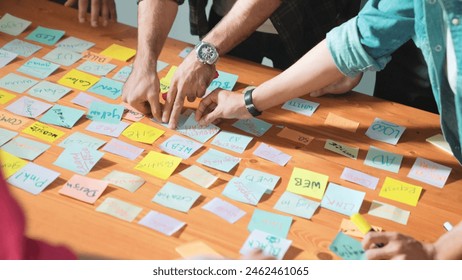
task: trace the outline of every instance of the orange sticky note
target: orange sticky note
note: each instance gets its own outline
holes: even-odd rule
[[[99,78],[95,76],[86,73],[75,69],[72,69],[59,80],[58,83],[65,86],[77,89],[82,91],[86,91],[87,90],[97,82],[99,81]]]
[[[151,144],[161,136],[165,131],[156,128],[145,124],[143,123],[137,122],[132,124],[127,128],[123,131],[122,135],[134,141],[139,142],[150,144]]]
[[[181,245],[175,248],[176,251],[184,258],[192,258],[196,256],[199,257],[209,256],[222,257],[222,256],[202,241],[196,241]]]
[[[16,95],[0,89],[0,104],[4,104],[15,98]]]
[[[29,135],[36,137],[47,142],[51,143],[65,135],[65,132],[59,130],[52,127],[39,122],[36,122],[31,125],[25,128],[22,132]]]
[[[151,175],[165,180],[171,175],[181,162],[181,158],[156,152],[154,151],[150,151],[147,156],[136,165],[135,169],[139,170]]]
[[[86,51],[82,53],[82,59],[96,63],[103,64],[107,64],[111,59],[111,58],[100,54],[89,51]]]
[[[0,149],[0,168],[2,171],[5,178],[9,177],[15,173],[27,164],[28,162],[5,151]]]
[[[386,177],[380,192],[379,196],[400,202],[413,206],[416,206],[422,190],[422,187],[403,182],[389,177]]]
[[[324,123],[327,125],[333,126],[338,128],[352,132],[356,132],[357,129],[359,125],[359,122],[353,121],[346,118],[344,118],[333,113],[329,113]]]
[[[303,169],[295,167],[293,170],[291,177],[288,184],[287,191],[307,196],[318,199],[322,199],[325,190],[327,185],[328,180],[328,176],[326,175]]]
[[[311,136],[285,127],[276,135],[282,138],[285,138],[301,144],[303,145],[307,145],[315,138]]]
[[[5,128],[14,130],[18,130],[24,126],[32,122],[33,121],[29,119],[9,112],[4,111],[0,111],[0,127],[4,127]]]
[[[100,55],[102,55],[119,60],[124,61],[126,61],[133,57],[136,53],[136,50],[131,48],[125,47],[117,44],[113,44],[107,48],[101,52],[100,51]]]
[[[62,188],[59,192],[60,194],[68,196],[87,203],[94,204],[108,186],[108,182],[106,181],[94,179],[79,175],[75,174],[71,178]]]

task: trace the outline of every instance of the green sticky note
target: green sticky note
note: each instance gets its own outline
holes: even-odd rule
[[[403,156],[401,155],[389,152],[370,146],[369,150],[365,159],[364,164],[370,166],[380,169],[386,170],[391,172],[398,173],[399,171]]]
[[[79,110],[74,108],[60,105],[56,104],[43,115],[39,120],[44,123],[51,124],[67,128],[72,128],[79,119],[83,116],[85,112],[83,110]]]
[[[299,195],[285,191],[274,207],[274,209],[297,216],[302,217],[307,219],[311,219],[311,218],[320,205],[320,203],[303,197]]]
[[[248,230],[251,232],[256,229],[269,233],[282,238],[286,238],[292,223],[292,217],[277,214],[258,209],[256,208],[248,225]]]
[[[88,111],[87,118],[91,120],[106,123],[112,124],[116,124],[120,123],[125,107],[122,105],[118,105],[97,101],[92,102]]]
[[[162,187],[162,188],[155,196],[152,201],[159,204],[164,206],[170,208],[183,212],[188,212],[196,200],[200,197],[200,193],[178,185],[168,182]]]
[[[53,45],[57,43],[62,36],[64,36],[65,32],[65,31],[46,28],[39,26],[37,28],[26,37],[26,39],[44,44],[49,45]]]
[[[44,79],[46,78],[59,68],[59,65],[57,64],[34,57],[33,57],[19,68],[18,67],[18,72],[20,72],[37,78]]]
[[[17,36],[21,34],[31,23],[31,22],[11,15],[7,13],[0,19],[0,32],[2,32],[13,36]]]
[[[353,238],[348,236],[341,232],[339,232],[329,248],[331,251],[341,258],[347,260],[365,260],[366,258],[365,253],[360,242]]]

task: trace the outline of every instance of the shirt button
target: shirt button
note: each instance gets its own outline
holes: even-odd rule
[[[442,46],[440,45],[436,45],[434,48],[434,49],[436,52],[440,52],[442,50]]]
[[[451,23],[454,25],[459,25],[460,21],[459,18],[455,17],[451,20]]]

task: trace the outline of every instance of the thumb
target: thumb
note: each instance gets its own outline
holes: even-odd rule
[[[326,91],[323,89],[319,89],[321,90],[314,91],[310,93],[310,96],[313,97],[318,97],[322,96],[326,94]]]
[[[221,117],[220,113],[215,110],[205,115],[199,120],[199,124],[203,126],[206,126],[213,122]]]

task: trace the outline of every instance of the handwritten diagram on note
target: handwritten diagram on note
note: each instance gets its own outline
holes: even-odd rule
[[[22,130],[23,133],[36,137],[47,142],[51,143],[65,135],[65,132],[44,124],[40,122],[36,122]]]
[[[90,92],[107,97],[114,100],[118,98],[122,93],[122,91],[123,83],[104,77],[103,76],[100,80],[89,89],[87,90]]]
[[[213,145],[229,150],[239,153],[243,153],[248,145],[252,140],[254,138],[247,136],[238,134],[224,131],[221,131],[213,140],[211,143]]]
[[[137,123],[132,123],[128,128],[123,131],[122,135],[123,135],[129,139],[134,141],[143,143],[150,144],[154,143],[159,137],[165,133],[165,131],[159,129],[145,124],[144,123],[136,122]]]
[[[235,127],[246,132],[258,137],[262,136],[267,131],[271,128],[272,124],[269,123],[256,118],[252,118],[250,119],[245,119],[236,121],[233,125]]]
[[[81,53],[87,50],[95,45],[96,44],[91,42],[71,36],[67,38],[56,44],[56,47],[59,48],[65,49],[76,52]]]
[[[276,185],[280,179],[280,177],[275,175],[264,172],[250,168],[246,168],[242,173],[240,176],[241,179],[254,183],[259,184],[263,186],[267,189],[265,193],[270,194],[274,189]]]
[[[17,54],[20,56],[24,57],[28,57],[30,56],[41,49],[42,49],[42,47],[17,39],[13,39],[12,41],[6,44],[1,48],[3,49]]]
[[[400,202],[413,206],[416,206],[422,190],[422,187],[413,185],[405,182],[388,177],[387,176],[380,191],[379,196],[391,199]]]
[[[266,190],[266,188],[262,186],[257,184],[253,184],[243,180],[237,177],[233,177],[228,183],[222,193],[225,196],[234,200],[248,204],[253,205],[257,205]]]
[[[167,155],[154,151],[150,151],[135,167],[135,169],[146,173],[159,178],[165,180],[172,174],[181,162],[181,158],[173,156]]]
[[[65,31],[52,29],[43,27],[39,26],[27,36],[26,39],[44,44],[50,46],[56,44],[61,38],[65,33]]]
[[[407,177],[417,180],[434,186],[439,188],[443,188],[451,172],[451,168],[445,166],[422,158],[417,158],[409,173]]]
[[[106,181],[113,185],[124,189],[129,191],[133,193],[145,183],[145,180],[141,177],[128,173],[120,171],[114,170],[112,170],[109,174],[105,176],[102,180]]]
[[[52,146],[36,141],[20,136],[18,137],[10,141],[2,147],[2,150],[6,151],[14,155],[23,159],[30,160],[30,161],[34,160]]]
[[[311,117],[320,104],[318,103],[306,100],[300,98],[296,98],[286,102],[281,108],[287,110],[310,117]]]
[[[58,82],[59,84],[76,89],[83,91],[87,90],[99,80],[99,78],[95,76],[91,75],[75,69],[72,69],[61,78]]]
[[[253,153],[255,155],[261,158],[268,160],[277,164],[281,166],[285,166],[289,161],[289,160],[293,157],[279,150],[264,143],[261,143]]]
[[[51,107],[53,105],[31,98],[26,96],[22,96],[22,97],[18,99],[14,102],[7,106],[5,109],[12,113],[22,116],[30,118],[36,118]]]
[[[48,185],[52,183],[55,179],[59,177],[60,173],[50,169],[41,166],[31,162],[28,162],[24,167],[7,179],[8,183],[14,186],[24,190],[32,194],[36,195],[43,191]]]
[[[107,197],[96,209],[96,211],[104,213],[123,220],[128,222],[132,222],[139,214],[143,210],[142,208],[115,198]]]
[[[366,258],[364,250],[361,243],[355,239],[346,235],[341,232],[339,232],[332,243],[329,247],[331,251],[341,258],[347,260],[365,260]]]
[[[201,208],[205,210],[206,210],[213,214],[218,216],[223,219],[232,224],[236,222],[246,214],[246,212],[242,210],[238,207],[217,197],[215,197]]]
[[[370,147],[365,160],[363,164],[380,169],[386,170],[391,172],[398,173],[400,168],[403,157],[402,155],[397,154],[385,151],[372,146]]]
[[[219,170],[226,172],[228,172],[232,169],[240,162],[241,158],[235,157],[233,156],[217,150],[211,148],[196,161],[206,166]]]
[[[139,224],[159,232],[167,236],[171,236],[186,225],[186,223],[169,216],[155,211],[151,210],[137,223]]]
[[[173,135],[165,141],[161,144],[160,144],[159,148],[168,153],[175,156],[179,157],[183,159],[187,159],[194,153],[203,146],[202,144],[193,140],[176,135]]]
[[[87,118],[91,120],[99,122],[112,124],[116,124],[120,123],[125,108],[123,105],[119,105],[103,102],[95,101],[91,103],[87,113]]]
[[[106,188],[107,188],[108,182],[74,174],[64,185],[60,190],[59,193],[90,204],[94,204],[98,198],[102,195]]]
[[[312,219],[311,218],[320,206],[320,203],[303,197],[299,195],[285,191],[274,207],[274,209],[287,213],[308,219]]]
[[[185,178],[199,186],[205,188],[209,188],[218,178],[218,177],[211,174],[209,172],[202,168],[195,165],[191,165],[191,166],[184,170],[179,173],[181,176]]]
[[[162,188],[154,197],[152,201],[163,206],[187,213],[195,202],[201,195],[200,193],[192,190],[170,182],[167,182]]]
[[[7,13],[5,13],[3,17],[0,20],[0,32],[2,32],[13,36],[17,36],[21,34],[31,23],[30,21],[19,18],[14,16]]]
[[[245,255],[250,253],[256,250],[261,250],[264,255],[271,256],[279,260],[283,260],[284,256],[290,247],[293,241],[275,236],[269,233],[264,232],[260,230],[253,230],[245,242],[240,250],[240,254]]]
[[[51,124],[67,128],[72,128],[77,122],[85,113],[83,110],[79,110],[71,107],[55,104],[52,108],[47,111],[39,120],[44,123]]]
[[[19,68],[18,67],[18,72],[20,72],[37,78],[44,79],[46,78],[59,68],[59,65],[51,62],[40,59],[39,58],[33,57]]]
[[[321,207],[340,213],[345,215],[350,216],[355,213],[358,213],[363,201],[365,196],[365,192],[358,191],[338,185],[334,183],[329,183],[327,189],[321,202]]]
[[[379,118],[375,118],[374,122],[371,125],[366,132],[366,134],[369,138],[387,143],[394,145],[396,145],[407,127],[402,126],[389,122],[383,120]]]
[[[4,89],[18,93],[22,93],[34,85],[39,82],[36,80],[32,79],[19,75],[13,73],[9,73],[0,79],[0,88],[4,88]]]
[[[318,199],[322,199],[325,190],[327,185],[328,180],[328,176],[323,174],[318,173],[308,170],[295,167],[293,171],[286,190],[298,194],[299,194]]]
[[[251,232],[257,229],[271,234],[283,238],[287,238],[288,233],[290,229],[292,222],[292,217],[283,215],[281,215],[266,211],[255,208],[251,220],[248,225],[247,229]]]
[[[102,157],[105,154],[99,151],[76,145],[77,146],[71,146],[67,148],[61,153],[57,159],[53,164],[62,168],[70,170],[78,174],[83,175],[87,175],[95,165]]]
[[[51,102],[56,102],[64,96],[71,91],[71,89],[45,80],[43,80],[28,90],[28,93],[32,96]]]

